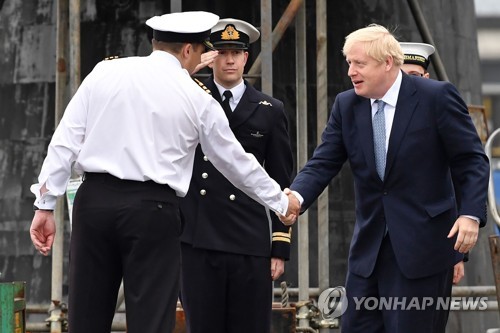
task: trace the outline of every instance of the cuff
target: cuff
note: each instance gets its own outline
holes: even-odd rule
[[[480,219],[477,217],[469,215],[461,215],[461,216],[469,218],[476,221],[478,223],[480,223]]]
[[[296,191],[293,191],[292,189],[292,194],[296,197],[301,205],[303,204],[304,200],[302,196]]]

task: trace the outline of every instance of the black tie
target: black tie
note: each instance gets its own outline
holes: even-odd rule
[[[232,110],[230,106],[229,101],[232,96],[232,94],[230,90],[226,90],[223,94],[223,95],[225,98],[222,102],[222,106],[225,112],[228,117],[232,114]]]

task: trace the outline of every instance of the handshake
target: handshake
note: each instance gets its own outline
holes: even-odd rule
[[[296,220],[300,212],[301,204],[297,198],[292,192],[289,188],[285,188],[283,192],[288,196],[289,203],[286,215],[277,214],[280,220],[284,225],[289,226],[293,224]]]

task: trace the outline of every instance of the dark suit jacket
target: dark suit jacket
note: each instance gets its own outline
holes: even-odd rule
[[[193,176],[187,196],[181,200],[181,210],[184,221],[184,229],[181,237],[182,241],[193,245],[194,247],[241,254],[289,259],[291,229],[283,225],[274,213],[269,211],[235,187],[206,159],[199,146],[195,156]],[[245,81],[246,89],[238,105],[229,118],[230,127],[246,152],[253,154],[264,167],[270,176],[278,182],[282,188],[289,187],[293,165],[293,160],[288,132],[288,123],[282,102],[258,91]],[[215,99],[221,102],[221,98],[211,76],[205,83]]]
[[[486,223],[486,212],[485,207],[489,174],[489,163],[464,103],[455,87],[449,83],[403,75],[389,142],[384,182],[378,177],[375,166],[370,100],[356,95],[353,89],[339,94],[334,103],[328,123],[322,135],[322,142],[316,149],[313,156],[293,181],[291,188],[301,194],[304,199],[302,210],[307,209],[341,168],[345,161],[349,161],[355,182],[356,222],[349,255],[349,271],[367,278],[374,268],[387,223],[388,231],[398,264],[403,274],[409,278],[429,276],[452,266],[461,259],[454,250],[455,239],[446,238],[458,214],[475,216],[481,218],[481,227]],[[452,175],[460,184],[460,208],[458,212],[451,179]]]

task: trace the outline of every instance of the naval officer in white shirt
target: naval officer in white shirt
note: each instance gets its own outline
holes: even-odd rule
[[[219,103],[201,89],[190,77],[205,50],[205,42],[220,17],[208,12],[186,12],[155,16],[145,23],[153,29],[153,52],[147,57],[131,57],[100,62],[84,80],[68,105],[63,117],[52,138],[36,184],[30,188],[35,195],[35,212],[30,231],[32,242],[40,253],[48,255],[56,232],[53,212],[57,197],[64,194],[73,167],[84,179],[76,195],[73,208],[69,282],[69,330],[73,333],[110,333],[118,290],[123,277],[125,292],[127,327],[129,333],[171,332],[175,324],[175,309],[178,296],[180,260],[179,235],[181,231],[178,198],[186,194],[191,179],[195,149],[199,142],[209,160],[235,185],[257,201],[282,215],[294,210],[276,182],[271,179],[253,156],[245,152],[230,130],[227,119]]]

